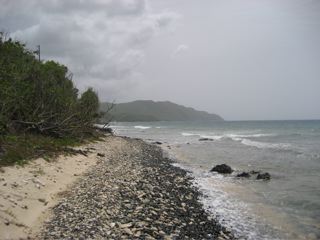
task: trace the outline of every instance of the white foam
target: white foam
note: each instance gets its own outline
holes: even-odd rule
[[[200,199],[206,211],[212,214],[219,222],[222,225],[233,232],[235,236],[241,239],[243,238],[251,240],[256,239],[271,239],[266,233],[260,232],[258,224],[259,221],[257,216],[251,212],[249,205],[238,199],[230,197],[228,193],[220,189],[218,185],[223,183],[227,179],[221,179],[221,176],[217,176],[205,177],[199,177],[194,180],[195,185],[204,193],[204,196]]]
[[[230,230],[237,238],[242,239],[254,240],[271,239],[269,235],[260,231],[259,223],[261,222],[256,215],[252,213],[250,206],[237,198],[231,197],[223,188],[226,182],[230,182],[231,178],[226,177],[221,174],[217,174],[206,172],[198,168],[194,168],[191,166],[187,166],[180,163],[173,163],[172,165],[191,172],[194,177],[193,183],[204,195],[199,199],[203,205],[205,210],[211,215],[223,226]]]
[[[231,138],[256,138],[263,137],[272,136],[276,136],[273,134],[265,134],[262,133],[258,134],[227,134],[224,136]]]
[[[284,143],[270,143],[254,141],[252,140],[235,137],[234,137],[230,139],[241,142],[243,144],[249,146],[255,147],[261,149],[274,149],[285,150],[289,150],[291,146],[290,144]]]
[[[185,132],[184,132],[180,134],[183,136],[189,137],[187,136],[198,136],[202,138],[207,138],[215,140],[220,140],[224,138],[229,138],[236,141],[240,141],[243,138],[256,138],[270,136],[275,136],[272,134],[266,134],[262,133],[256,134],[228,134],[212,135],[211,133],[205,134],[193,133]]]
[[[148,126],[141,126],[137,125],[139,126],[134,126],[134,128],[139,129],[149,129],[152,127]]]
[[[225,136],[217,135],[203,135],[195,133],[187,133],[183,132],[182,134],[181,132],[182,136],[199,136],[201,138],[207,138],[215,140],[219,140],[223,138]]]
[[[200,134],[192,133],[186,133],[184,132],[180,134],[183,136],[200,136]]]
[[[200,135],[201,138],[207,138],[215,140],[220,140],[225,137],[222,135],[223,136],[219,135]]]

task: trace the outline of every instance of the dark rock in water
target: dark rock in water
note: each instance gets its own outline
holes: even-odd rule
[[[229,174],[233,172],[232,168],[229,166],[225,164],[220,164],[222,165],[217,165],[211,169],[211,172],[216,172],[225,174]]]
[[[257,171],[253,170],[248,173],[253,174],[257,174],[261,173],[261,171]]]
[[[247,172],[243,172],[241,173],[236,175],[236,177],[247,178],[251,177],[251,175]]]
[[[199,141],[213,141],[213,139],[207,138],[200,138]]]
[[[259,173],[257,176],[257,180],[262,180],[260,179],[265,180],[270,180],[271,178],[270,174],[266,172],[267,173]]]
[[[153,142],[153,144],[162,145],[162,142],[158,141],[154,141],[156,142]]]

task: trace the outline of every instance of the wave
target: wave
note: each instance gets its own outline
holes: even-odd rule
[[[226,134],[225,136],[232,138],[234,137],[245,138],[257,138],[261,137],[276,136],[275,134],[265,134],[261,133],[259,134]]]
[[[180,134],[187,137],[190,136],[198,136],[201,138],[206,138],[218,141],[218,140],[229,139],[233,140],[234,141],[239,142],[247,146],[255,147],[261,149],[272,149],[287,150],[291,150],[291,145],[287,143],[271,143],[258,141],[254,141],[247,138],[256,138],[272,136],[277,136],[274,134],[268,134],[264,133],[254,134],[233,134],[213,135],[203,135],[195,133],[185,133],[185,132]]]
[[[184,136],[198,136],[210,138],[216,139],[214,138],[257,138],[261,137],[276,136],[275,134],[262,134],[264,133],[256,134],[229,134],[215,135],[211,135],[210,133],[203,135],[198,133],[194,133],[182,132],[181,135]]]
[[[134,128],[139,129],[149,129],[152,127],[148,126],[134,126]]]
[[[223,136],[219,135],[203,135],[195,133],[186,133],[184,132],[180,134],[183,136],[187,136],[185,137],[192,136],[197,136],[201,138],[206,138],[215,140],[219,140],[223,138]]]
[[[184,132],[180,134],[183,136],[200,136],[200,134],[190,133],[186,133]]]
[[[249,146],[251,146],[263,149],[266,148],[275,149],[286,150],[290,150],[291,145],[286,143],[272,143],[260,142],[254,141],[247,139],[244,139],[240,140],[242,144]]]
[[[219,135],[200,135],[201,138],[206,138],[216,140],[220,140],[225,137],[222,135],[223,136]]]

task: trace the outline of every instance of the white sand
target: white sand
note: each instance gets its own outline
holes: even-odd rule
[[[28,236],[32,238],[40,229],[42,223],[48,219],[50,215],[50,208],[54,206],[58,201],[61,194],[85,172],[92,166],[96,164],[98,160],[96,151],[90,154],[87,157],[82,155],[68,156],[59,156],[55,161],[48,162],[43,159],[37,159],[22,167],[20,166],[5,167],[1,168],[0,177],[0,239],[26,239]],[[90,147],[94,147],[96,144],[90,144]],[[98,145],[103,143],[95,143]]]

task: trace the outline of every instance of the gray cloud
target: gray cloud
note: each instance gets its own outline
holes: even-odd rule
[[[189,46],[185,44],[181,44],[177,46],[177,47],[173,52],[172,57],[175,57],[180,54],[184,52],[189,50]]]
[[[218,113],[227,119],[289,119],[320,118],[319,102],[320,76],[320,0],[227,0],[92,0],[88,1],[80,0],[0,0],[0,30],[9,30],[14,37],[27,42],[31,48],[41,43],[42,55],[45,59],[54,59],[67,65],[74,74],[74,79],[81,90],[88,86],[94,86],[103,100],[131,101],[138,99],[168,100],[200,109]]]
[[[60,0],[37,1],[33,0],[2,0],[0,14],[0,29],[9,31],[13,37],[26,42],[29,47],[34,48],[37,44],[41,45],[43,59],[54,59],[67,65],[74,74],[74,79],[81,90],[90,85],[98,89],[100,95],[105,98],[114,98],[121,94],[124,86],[133,86],[136,66],[144,60],[144,48],[151,39],[168,30],[170,26],[177,18],[177,14],[167,11],[153,12],[146,0],[98,0],[90,1],[70,0],[66,1]]]

